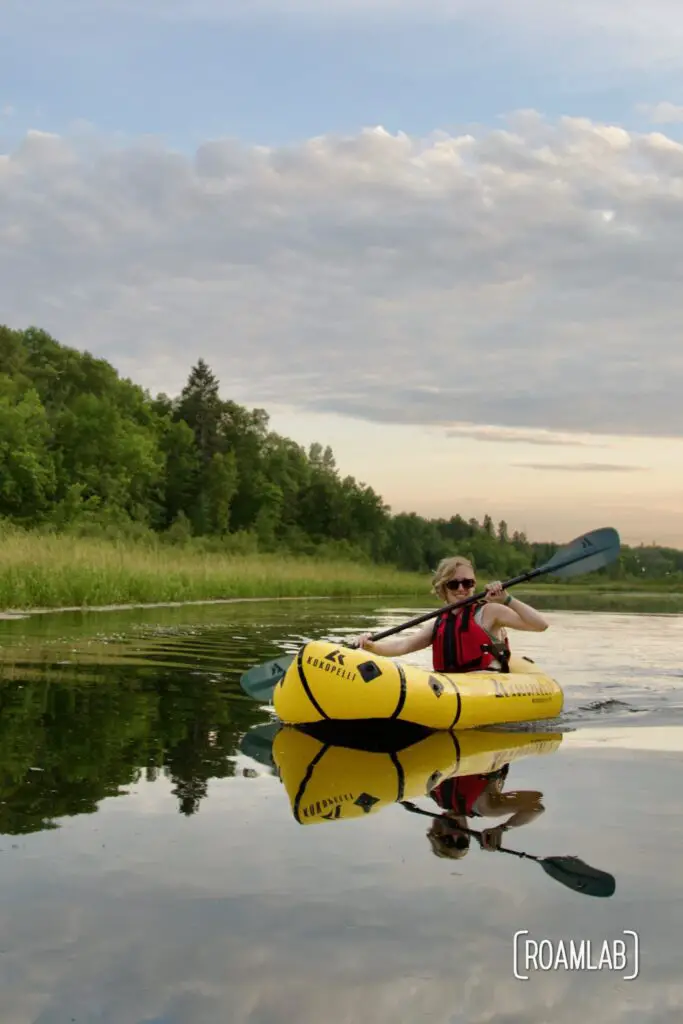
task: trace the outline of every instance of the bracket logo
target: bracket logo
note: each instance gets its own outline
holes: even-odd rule
[[[331,653],[324,655],[325,659],[342,666],[344,665],[344,660],[345,656],[340,651],[335,649]]]

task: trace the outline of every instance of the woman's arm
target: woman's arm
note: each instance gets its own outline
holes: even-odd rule
[[[428,623],[414,634],[402,637],[388,638],[378,641],[373,641],[369,639],[370,634],[362,634],[356,641],[359,647],[381,656],[391,657],[400,656],[426,648],[432,643],[433,623]]]
[[[487,585],[487,595],[482,617],[482,625],[489,630],[495,626],[507,627],[519,630],[541,632],[546,630],[549,624],[538,612],[520,600],[513,597],[506,592],[498,580]]]
[[[495,850],[499,848],[501,844],[504,830],[519,827],[531,823],[540,815],[544,812],[545,808],[540,804],[536,807],[525,811],[518,811],[509,818],[508,821],[500,825],[486,828],[481,831],[481,845],[482,849]]]
[[[483,614],[484,623],[489,629],[493,624],[520,630],[539,632],[545,631],[549,625],[545,619],[532,607],[514,597],[508,605],[496,604],[491,604],[486,607]],[[488,618],[488,622],[484,621]]]

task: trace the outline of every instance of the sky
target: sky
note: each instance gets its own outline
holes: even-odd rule
[[[683,417],[681,413],[683,298],[683,8],[671,0],[553,0],[256,0],[4,0],[0,61],[0,320],[14,327],[41,326],[60,341],[100,356],[153,392],[178,393],[199,357],[210,363],[225,397],[268,410],[272,428],[304,443],[331,444],[340,470],[374,487],[395,512],[501,518],[533,539],[563,541],[602,525],[616,526],[625,542],[683,545]]]

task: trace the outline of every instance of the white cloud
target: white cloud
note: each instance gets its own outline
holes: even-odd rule
[[[510,428],[501,428],[490,426],[475,426],[464,424],[450,428],[446,432],[446,436],[459,439],[468,438],[478,441],[485,441],[495,443],[508,443],[518,445],[524,444],[538,446],[604,447],[606,442],[599,442],[593,437],[580,438],[574,434],[565,435],[547,430],[530,430]],[[439,393],[437,388],[434,393]]]
[[[681,434],[683,223],[683,146],[659,133],[639,134],[577,118],[548,123],[532,111],[513,116],[504,130],[418,139],[373,128],[351,138],[323,137],[280,148],[249,147],[232,140],[208,141],[189,159],[150,139],[116,145],[83,130],[71,139],[34,132],[0,162],[0,278],[3,282],[3,319],[18,327],[38,323],[67,343],[95,351],[149,387],[178,391],[192,362],[202,355],[237,400],[343,413],[384,422],[495,424],[500,427],[655,436]]]
[[[655,104],[638,104],[636,109],[641,113],[649,117],[652,123],[661,124],[683,122],[683,106],[674,104],[667,101],[663,101]]]
[[[588,472],[602,473],[611,472],[638,472],[647,471],[648,467],[637,466],[618,463],[587,463],[521,463],[515,464],[521,467],[541,471],[562,471],[583,473]]]

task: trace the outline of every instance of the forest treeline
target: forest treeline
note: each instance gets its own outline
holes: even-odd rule
[[[106,535],[156,543],[195,544],[204,550],[271,551],[370,561],[412,571],[431,571],[442,557],[457,551],[471,555],[480,574],[508,578],[551,556],[557,544],[535,541],[484,514],[480,520],[455,513],[449,518],[429,519],[413,513],[393,513],[371,486],[339,473],[331,447],[316,442],[307,449],[270,429],[267,411],[247,408],[219,395],[219,382],[202,358],[190,370],[186,385],[178,396],[152,395],[120,374],[107,362],[61,344],[42,329],[13,330],[0,325],[0,519],[27,528]],[[619,562],[598,574],[613,579],[683,579],[683,551],[653,545],[623,548]]]

